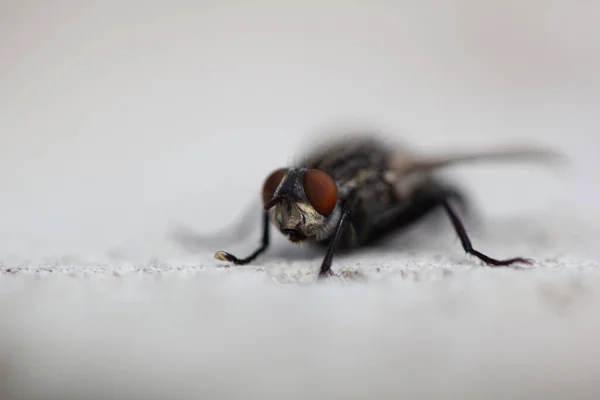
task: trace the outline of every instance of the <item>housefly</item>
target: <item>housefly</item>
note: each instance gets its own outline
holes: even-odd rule
[[[329,275],[334,255],[337,251],[351,250],[368,245],[418,221],[436,209],[442,209],[453,227],[465,252],[477,258],[487,265],[494,267],[530,264],[532,260],[521,257],[496,259],[474,248],[454,204],[466,206],[465,195],[457,188],[434,175],[436,171],[454,164],[489,160],[546,159],[557,154],[537,148],[518,148],[428,156],[415,154],[403,146],[390,144],[374,136],[353,136],[331,141],[315,150],[296,165],[276,169],[265,179],[262,189],[262,239],[259,247],[243,259],[225,251],[219,251],[214,254],[216,259],[239,265],[250,263],[267,250],[270,240],[270,224],[274,226],[293,243],[309,242],[324,246],[326,251],[319,270],[319,279]]]

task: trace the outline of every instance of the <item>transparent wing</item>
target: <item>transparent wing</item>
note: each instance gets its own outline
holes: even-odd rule
[[[220,231],[208,234],[201,233],[196,230],[186,226],[180,225],[176,225],[172,228],[169,236],[171,240],[190,251],[196,251],[210,249],[238,242],[249,237],[260,223],[262,216],[262,208],[257,200],[247,207],[240,219],[233,224]]]
[[[393,157],[389,167],[398,174],[403,175],[415,172],[428,172],[455,164],[494,161],[515,161],[557,164],[562,164],[568,160],[565,155],[556,151],[539,147],[519,146],[521,147],[507,147],[501,148],[467,152],[457,152],[435,155],[421,155],[409,154],[405,152],[400,152]]]

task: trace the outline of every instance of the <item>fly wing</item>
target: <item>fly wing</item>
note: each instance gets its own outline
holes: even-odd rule
[[[262,218],[262,209],[257,202],[253,202],[251,206],[248,206],[244,213],[238,221],[230,226],[220,231],[210,234],[203,234],[189,227],[181,225],[177,225],[171,229],[170,238],[184,248],[194,252],[208,249],[216,246],[220,247],[228,244],[237,243],[251,235]]]
[[[385,154],[386,144],[380,137],[374,135],[362,134],[354,132],[347,132],[344,134],[327,132],[327,134],[319,138],[314,140],[309,149],[306,149],[298,155],[294,165],[320,169],[325,165],[335,165],[356,158],[356,154],[367,153],[378,153]]]
[[[485,150],[468,152],[457,152],[437,155],[421,156],[407,153],[403,151],[399,152],[392,157],[390,163],[390,169],[399,175],[405,175],[417,172],[426,173],[456,164],[477,162],[484,161],[516,161],[556,163],[565,161],[566,157],[562,154],[548,149],[533,147],[505,147],[507,148]]]

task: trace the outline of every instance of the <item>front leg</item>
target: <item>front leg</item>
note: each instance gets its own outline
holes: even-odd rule
[[[333,237],[328,247],[327,252],[322,262],[319,274],[317,279],[322,279],[327,276],[330,272],[330,270],[334,253],[336,250],[340,240],[342,236],[345,225],[348,221],[349,214],[348,210],[345,209],[342,214],[337,226]]]
[[[255,250],[252,254],[245,258],[240,259],[230,253],[223,251],[219,251],[215,253],[214,257],[219,260],[224,261],[231,262],[237,265],[244,265],[249,263],[253,261],[256,257],[262,253],[268,248],[270,240],[269,235],[269,216],[268,211],[263,211],[263,233],[262,242],[259,248]]]

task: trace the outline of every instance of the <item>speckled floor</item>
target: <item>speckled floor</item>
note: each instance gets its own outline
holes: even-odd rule
[[[396,398],[399,394],[412,398],[593,398],[599,393],[600,349],[600,268],[595,244],[600,236],[579,237],[582,232],[547,236],[536,242],[528,231],[537,231],[530,222],[519,235],[505,236],[491,233],[492,239],[478,241],[480,246],[496,254],[516,249],[537,260],[534,266],[517,270],[486,268],[461,253],[450,231],[431,236],[431,243],[395,251],[392,244],[337,259],[332,279],[314,284],[319,255],[306,254],[303,260],[292,254],[271,257],[247,267],[228,267],[212,260],[210,254],[137,262],[78,258],[34,261],[25,266],[14,264],[0,276],[0,314],[2,325],[3,388],[19,398],[124,398],[268,398],[361,397]]]

